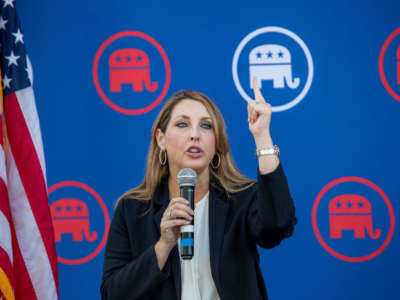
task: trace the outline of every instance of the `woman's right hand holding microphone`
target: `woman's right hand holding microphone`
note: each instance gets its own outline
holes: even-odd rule
[[[180,230],[181,226],[190,224],[191,221],[194,215],[194,211],[189,207],[189,202],[185,199],[180,197],[176,197],[171,199],[169,204],[163,215],[160,225],[160,229],[161,235],[159,240],[155,246],[155,250],[160,270],[164,267],[169,254],[172,249],[176,244],[179,238],[180,234]]]

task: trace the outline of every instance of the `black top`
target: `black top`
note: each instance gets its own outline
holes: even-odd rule
[[[264,282],[259,265],[259,257],[256,245],[266,248],[272,248],[291,235],[297,222],[293,201],[290,195],[286,178],[281,165],[270,174],[258,175],[258,182],[244,191],[233,194],[228,198],[225,192],[220,186],[211,184],[209,198],[209,228],[211,273],[221,300],[248,299],[268,299]],[[181,283],[180,260],[177,245],[173,248],[163,269],[159,269],[154,247],[160,236],[160,222],[163,214],[169,203],[169,196],[167,180],[163,180],[153,196],[151,210],[145,216],[138,216],[149,208],[149,201],[122,199],[115,210],[111,225],[105,252],[101,294],[103,300],[118,299],[181,299]]]

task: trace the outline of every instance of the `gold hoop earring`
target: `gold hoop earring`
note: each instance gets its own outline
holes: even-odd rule
[[[216,169],[220,166],[221,158],[218,152],[217,151],[211,162],[211,165],[213,169]],[[215,157],[217,157],[218,163],[215,164],[214,161]]]
[[[166,165],[167,159],[167,155],[166,151],[160,150],[159,155],[159,161],[162,166]],[[162,153],[164,153],[164,159],[162,159]]]

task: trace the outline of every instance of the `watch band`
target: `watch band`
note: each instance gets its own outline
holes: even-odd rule
[[[272,147],[257,149],[255,154],[256,154],[257,157],[265,155],[277,155],[275,156],[279,157],[280,151],[278,146],[276,145],[275,145]]]

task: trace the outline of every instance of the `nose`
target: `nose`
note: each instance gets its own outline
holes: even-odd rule
[[[193,126],[190,132],[190,140],[193,141],[199,141],[200,137],[200,135],[199,128],[197,126]]]

